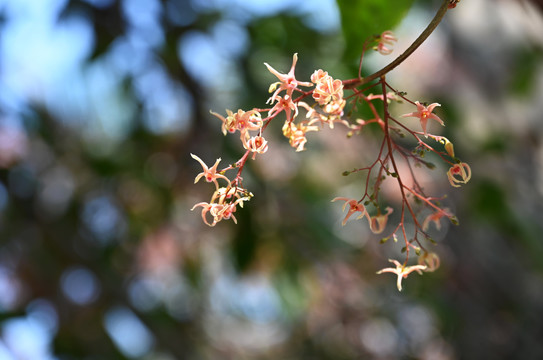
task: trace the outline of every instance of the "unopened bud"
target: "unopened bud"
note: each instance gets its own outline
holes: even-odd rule
[[[445,146],[444,144],[445,149],[449,156],[453,157],[454,159],[454,147],[452,143],[447,139],[445,139]]]

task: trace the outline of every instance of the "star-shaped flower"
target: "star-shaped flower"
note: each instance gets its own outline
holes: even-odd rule
[[[421,126],[423,130],[425,136],[427,137],[427,122],[429,119],[433,119],[437,121],[444,126],[444,122],[435,114],[432,113],[435,107],[440,106],[440,103],[433,103],[427,107],[423,105],[416,101],[415,104],[417,107],[417,111],[410,113],[402,115],[402,117],[415,117],[420,119]]]
[[[209,169],[206,164],[197,156],[191,153],[191,157],[199,162],[203,168],[203,172],[197,175],[194,183],[197,183],[203,176],[207,182],[214,182],[218,190],[219,186],[217,181],[217,178],[221,178],[226,180],[230,185],[230,180],[225,176],[217,172],[217,168],[219,163],[221,159],[217,159],[216,163]]]
[[[330,201],[334,202],[338,200],[346,201],[342,208],[343,212],[347,206],[348,205],[349,205],[349,209],[343,221],[342,220],[342,225],[345,225],[347,221],[354,213],[358,212],[362,213],[356,219],[360,219],[364,217],[367,213],[365,208],[363,204],[359,203],[357,200],[343,197],[337,197]]]
[[[442,217],[452,218],[450,217],[454,216],[450,214],[448,208],[446,208],[435,212],[428,215],[423,222],[422,227],[422,231],[427,231],[429,228],[430,223],[432,222],[434,223],[437,230],[441,230],[441,225],[440,221]]]
[[[389,262],[392,262],[397,267],[393,268],[386,268],[381,270],[376,273],[381,274],[387,272],[393,273],[397,275],[397,287],[400,292],[402,289],[402,279],[407,277],[411,272],[416,271],[420,274],[423,272],[420,272],[428,267],[426,265],[422,265],[406,266],[397,262],[399,261],[389,259]]]
[[[274,90],[274,92],[270,99],[271,103],[275,101],[280,91],[285,90],[288,96],[291,97],[293,92],[299,85],[309,87],[314,85],[309,82],[301,82],[296,79],[294,72],[298,57],[296,52],[293,56],[293,60],[291,68],[287,74],[280,73],[268,64],[264,62],[264,64],[272,74],[276,76],[280,81],[275,83],[270,86],[270,92]]]
[[[206,225],[211,226],[215,226],[216,222],[214,221],[213,223],[209,223],[206,217],[206,214],[215,207],[217,206],[221,206],[221,205],[206,203],[208,202],[201,202],[196,204],[195,204],[191,210],[192,211],[196,208],[198,207],[202,207],[202,211],[201,215],[203,220]]]

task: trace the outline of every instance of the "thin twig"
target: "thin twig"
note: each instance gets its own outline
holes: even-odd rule
[[[430,35],[434,31],[441,21],[449,8],[450,0],[445,0],[430,23],[417,39],[399,56],[389,64],[380,70],[364,78],[353,79],[344,81],[345,88],[354,88],[372,81],[379,78],[394,69],[409,57]]]

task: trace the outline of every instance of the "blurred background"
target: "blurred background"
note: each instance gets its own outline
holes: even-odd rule
[[[543,91],[543,22],[540,3],[510,0],[464,0],[448,14],[438,29],[414,55],[387,78],[391,84],[414,100],[442,103],[438,113],[448,126],[437,129],[454,142],[457,155],[472,166],[473,179],[460,189],[449,187],[444,167],[425,174],[425,184],[436,196],[448,194],[444,204],[457,214],[461,226],[445,225],[434,233],[442,265],[438,272],[408,277],[400,294],[393,274],[375,275],[392,258],[402,259],[399,245],[391,241],[382,246],[361,220],[342,227],[341,205],[329,203],[334,196],[361,196],[363,176],[341,177],[342,171],[366,165],[379,140],[371,131],[347,140],[343,128],[308,134],[307,152],[295,153],[273,123],[268,130],[269,151],[244,167],[244,184],[256,196],[236,213],[238,225],[226,220],[211,229],[201,222],[199,211],[189,211],[196,202],[209,201],[214,185],[192,182],[202,167],[188,155],[193,152],[211,166],[220,156],[227,165],[243,155],[238,136],[222,136],[219,122],[209,111],[225,114],[225,109],[265,107],[269,84],[276,80],[263,66],[265,61],[281,72],[288,72],[295,51],[299,56],[296,77],[305,82],[315,69],[324,68],[335,78],[356,78],[358,63],[347,56],[339,9],[333,0],[0,0],[0,360],[85,359],[429,359],[543,359]],[[425,27],[441,1],[417,1],[395,31],[400,40],[391,56],[367,54],[364,75],[377,70],[408,46]],[[399,204],[391,192],[391,206]]]

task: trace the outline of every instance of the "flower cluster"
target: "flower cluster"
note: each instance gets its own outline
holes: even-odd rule
[[[272,119],[284,110],[285,120],[283,127],[283,135],[289,139],[290,145],[298,151],[303,151],[307,142],[306,133],[319,130],[317,123],[321,125],[325,123],[332,127],[335,122],[346,123],[341,120],[346,101],[343,97],[343,84],[341,80],[333,79],[327,72],[320,69],[315,71],[311,77],[311,82],[301,82],[296,79],[294,72],[298,57],[294,54],[291,68],[287,74],[282,74],[266,63],[267,69],[281,81],[271,84],[269,91],[273,93],[266,103],[275,105],[268,111],[268,119]],[[298,87],[315,87],[310,93],[315,102],[315,106],[310,106],[307,102],[293,99],[293,92],[298,90],[304,97],[308,94]],[[301,106],[306,112],[305,120],[295,122]],[[281,95],[282,90],[286,92]]]
[[[322,69],[314,71],[309,82],[298,80],[294,74],[298,56],[294,53],[291,67],[287,73],[281,73],[268,64],[263,64],[278,79],[268,87],[271,95],[267,101],[269,108],[233,112],[226,109],[226,116],[212,112],[222,123],[221,128],[224,135],[238,133],[245,152],[238,161],[222,169],[218,169],[220,158],[210,168],[196,155],[190,155],[202,165],[203,171],[196,176],[195,183],[202,178],[216,186],[209,202],[199,202],[192,209],[201,208],[201,215],[205,225],[214,226],[222,220],[231,219],[237,222],[234,215],[238,206],[242,207],[253,195],[243,187],[241,173],[247,161],[267,152],[269,144],[262,135],[270,122],[278,118],[283,118],[282,132],[296,152],[305,150],[308,132],[318,131],[325,125],[333,129],[336,123],[347,127],[347,137],[363,133],[366,127],[375,124],[382,134],[382,138],[377,157],[370,165],[343,172],[344,176],[361,172],[366,174],[362,180],[362,194],[360,198],[336,197],[332,201],[343,201],[343,211],[348,210],[341,223],[345,226],[350,218],[367,219],[370,231],[375,234],[390,233],[382,239],[382,244],[392,237],[396,243],[402,237],[404,245],[405,261],[389,260],[396,266],[380,270],[378,274],[388,272],[396,274],[398,290],[402,291],[402,280],[413,272],[419,273],[436,270],[440,264],[438,255],[426,249],[421,239],[433,241],[428,234],[432,222],[439,231],[442,218],[448,219],[453,223],[457,223],[456,217],[447,209],[442,206],[439,198],[428,196],[417,179],[418,167],[435,168],[434,164],[424,158],[426,153],[432,153],[434,158],[448,165],[447,177],[453,188],[468,183],[471,177],[471,168],[455,156],[453,144],[445,137],[431,133],[432,120],[444,127],[445,123],[434,111],[441,105],[437,103],[427,104],[408,99],[405,93],[396,90],[389,85],[384,75],[361,88],[365,83],[362,77],[344,81],[335,79]],[[384,205],[380,195],[381,184],[388,178],[392,178],[402,199],[401,210],[396,212],[390,207]],[[386,31],[379,36],[375,50],[386,56],[392,52],[391,45],[398,40],[391,31]],[[393,102],[406,102],[416,107],[413,111],[397,117],[392,115]],[[366,118],[349,119],[345,117],[345,107],[348,114],[372,114]],[[417,118],[420,124],[413,130],[403,118]],[[418,264],[408,266],[410,251],[414,251],[418,257]],[[398,139],[408,137],[414,144],[414,149],[406,148],[408,141]],[[429,143],[431,139],[442,145],[442,150]],[[390,226],[391,217],[398,218],[398,223]],[[399,162],[410,170],[400,172]],[[226,173],[232,170],[236,175],[232,178],[227,177]],[[358,111],[362,105],[370,111]],[[353,92],[345,97],[346,91]]]
[[[379,95],[355,93],[359,99],[367,103],[374,117],[367,119],[357,119],[355,124],[351,125],[350,135],[357,134],[370,124],[375,123],[380,126],[384,134],[378,158],[372,165],[351,171],[346,171],[344,175],[363,171],[367,172],[363,196],[359,199],[340,197],[335,198],[331,201],[344,200],[343,212],[348,206],[348,211],[342,222],[343,226],[353,214],[358,214],[357,219],[367,218],[370,229],[374,234],[380,234],[386,230],[389,217],[393,211],[389,206],[382,212],[379,197],[380,184],[388,177],[395,178],[402,198],[402,208],[399,222],[391,231],[389,236],[383,238],[380,242],[385,243],[391,236],[397,243],[399,235],[403,238],[405,246],[402,251],[406,253],[406,260],[401,264],[396,260],[391,260],[397,267],[384,269],[377,273],[392,272],[398,276],[397,288],[401,291],[401,281],[412,272],[434,271],[439,265],[439,255],[427,250],[419,240],[419,236],[433,242],[428,233],[431,222],[437,230],[441,230],[441,218],[447,218],[455,225],[458,219],[446,208],[442,208],[438,199],[426,195],[416,179],[414,167],[424,166],[431,169],[435,167],[432,163],[424,159],[426,153],[431,152],[450,166],[447,176],[451,185],[457,187],[468,182],[471,177],[471,170],[468,164],[460,161],[455,155],[453,144],[443,136],[431,134],[428,129],[428,121],[433,120],[444,127],[444,121],[433,112],[441,104],[435,103],[428,105],[407,99],[404,94],[393,89],[382,78],[380,84],[384,94],[387,87],[394,91],[385,96]],[[391,115],[389,108],[391,102],[404,100],[415,106],[416,110],[401,116],[400,118],[414,117],[420,121],[420,131],[411,129]],[[410,152],[393,139],[391,132],[404,137],[409,134],[417,143],[414,151]],[[398,171],[398,160],[407,165],[410,169],[408,177],[414,185],[407,185],[406,176]],[[419,256],[419,265],[407,266],[410,249]],[[413,234],[408,235],[405,219],[407,215],[411,216],[415,229]],[[422,139],[432,139],[443,145],[444,151],[439,151]],[[373,103],[375,100],[384,102],[384,110],[381,115]],[[419,222],[418,215],[426,207],[431,213]],[[370,216],[366,206],[373,206],[376,210],[376,215]],[[417,211],[415,207],[422,208]]]
[[[253,131],[259,131],[263,124],[261,114],[255,109],[248,111],[239,110],[235,113],[227,109],[227,116],[226,118],[216,113],[212,112],[210,113],[219,118],[222,122],[222,131],[224,135],[238,131],[240,132],[240,138],[244,148],[254,153],[253,158],[254,160],[256,153],[261,154],[267,152],[267,142],[260,134],[252,136],[250,132]]]
[[[202,165],[203,172],[197,175],[195,179],[196,184],[203,176],[207,182],[214,182],[216,189],[211,198],[210,202],[202,202],[195,204],[191,210],[201,206],[202,210],[201,215],[204,223],[210,226],[215,226],[220,220],[232,218],[235,223],[237,223],[234,213],[238,205],[243,208],[243,202],[249,200],[253,195],[245,189],[234,184],[225,176],[221,172],[217,173],[217,167],[221,160],[219,157],[213,167],[209,168],[198,156],[192,154],[190,155]],[[225,187],[220,187],[217,179],[223,179],[228,183]],[[213,220],[210,224],[207,217],[208,212],[212,216]]]
[[[203,167],[203,172],[196,176],[195,183],[202,178],[215,184],[215,189],[210,202],[201,202],[195,205],[193,210],[201,206],[203,222],[210,226],[215,226],[220,220],[232,218],[237,223],[234,213],[238,205],[242,207],[244,201],[250,200],[252,194],[242,186],[241,172],[250,154],[254,160],[258,154],[265,154],[268,149],[268,142],[263,136],[263,132],[269,122],[284,112],[285,118],[283,129],[283,134],[289,141],[290,145],[298,151],[304,150],[307,142],[306,133],[320,129],[317,123],[321,125],[325,123],[332,127],[335,122],[347,123],[341,119],[346,102],[343,96],[343,84],[341,80],[334,79],[325,71],[317,69],[311,77],[311,82],[298,81],[295,76],[295,69],[298,57],[295,53],[289,73],[284,74],[279,72],[268,64],[264,64],[272,74],[276,76],[279,81],[272,83],[268,91],[273,94],[266,102],[272,106],[266,110],[254,109],[247,111],[240,109],[236,112],[226,109],[226,116],[214,112],[210,112],[222,122],[221,129],[224,135],[239,133],[241,143],[246,152],[238,162],[225,168],[218,170],[220,159],[210,168],[196,155],[190,154]],[[307,103],[294,98],[296,92],[304,96],[311,94],[315,103],[312,107]],[[232,180],[225,176],[226,172],[237,168],[237,174]],[[306,117],[297,122],[300,107],[306,112]],[[311,92],[304,92],[300,87],[315,87]],[[219,186],[218,180],[226,181],[226,186]],[[267,117],[261,117],[267,111]],[[210,215],[214,220],[209,220]]]

